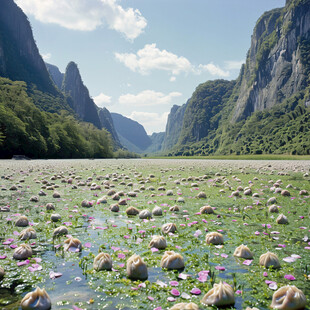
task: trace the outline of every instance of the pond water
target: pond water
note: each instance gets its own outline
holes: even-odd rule
[[[268,309],[275,289],[287,285],[295,285],[304,292],[309,304],[310,296],[310,248],[309,161],[161,160],[136,159],[132,160],[84,160],[0,161],[1,182],[0,187],[0,208],[9,207],[9,212],[0,212],[0,265],[6,273],[0,283],[0,309],[20,309],[21,299],[38,286],[46,289],[54,309],[168,309],[180,302],[194,302],[202,309],[208,309],[200,300],[213,287],[214,283],[225,282],[233,287],[235,302],[233,307],[239,310],[255,306],[260,309]],[[134,254],[140,255],[148,267],[148,279],[144,281],[134,281],[127,278],[126,260]],[[160,267],[161,258],[167,250],[179,253],[184,257],[185,268],[181,270],[167,270]],[[151,211],[156,205],[162,208],[164,215],[142,220],[137,216],[127,216],[125,211],[130,205],[140,210],[147,209]],[[22,215],[26,216],[37,234],[37,238],[24,241],[19,240],[19,235],[24,228],[15,226],[15,221]],[[112,258],[114,268],[110,271],[94,271],[93,266],[94,257],[101,252],[109,253]],[[267,269],[259,265],[259,257],[268,251],[275,253],[281,264],[281,269]],[[13,259],[14,249],[23,243],[29,244],[33,251],[32,257],[21,261]],[[78,253],[66,252],[63,246],[66,239],[71,236],[80,239],[83,250]],[[255,255],[250,261],[233,256],[235,248],[245,243]],[[168,247],[164,250],[150,249],[148,245],[153,235],[164,235]],[[205,238],[208,232],[220,232],[225,240],[223,245],[207,245]],[[176,223],[177,232],[166,235],[161,232],[162,224]],[[280,213],[269,213],[267,200],[274,196]],[[68,235],[53,238],[54,229],[62,225],[68,228]],[[127,205],[119,205],[119,212],[113,212],[108,208],[120,199],[125,199]],[[210,204],[215,214],[200,214],[200,207]],[[277,224],[276,219],[281,212],[289,219],[286,225]],[[60,222],[51,222],[52,213],[58,213],[61,217]],[[81,206],[83,200],[92,201],[92,207],[86,208]],[[55,210],[47,211],[46,203],[54,203]],[[180,212],[169,211],[170,206],[179,205]],[[111,190],[119,193],[121,197],[108,196]],[[98,198],[106,197],[106,203],[97,203]],[[206,193],[206,198],[196,198],[200,192]],[[289,196],[281,195],[281,189],[289,192]],[[246,187],[251,188],[251,194],[245,195]],[[32,196],[37,196],[38,201],[29,201]],[[60,194],[60,198],[52,198],[55,192]],[[207,270],[208,277],[202,276]],[[41,190],[45,195],[38,195]]]

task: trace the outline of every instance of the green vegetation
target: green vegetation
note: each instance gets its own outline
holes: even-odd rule
[[[41,111],[35,106],[32,100],[27,94],[26,82],[13,82],[8,79],[0,78],[0,131],[4,137],[1,148],[1,158],[10,158],[14,155],[25,155],[31,158],[99,158],[113,157],[112,142],[109,133],[104,130],[99,130],[89,123],[79,122],[65,110],[61,110],[58,114]],[[40,93],[43,96],[48,95]]]
[[[310,195],[309,162],[258,162],[190,160],[107,160],[53,160],[22,162],[1,161],[2,187],[7,189],[0,192],[0,206],[9,208],[11,212],[0,212],[0,265],[6,273],[0,281],[0,309],[18,310],[22,297],[36,287],[45,288],[50,297],[53,309],[88,309],[123,310],[128,309],[167,310],[179,302],[195,302],[201,309],[214,310],[216,306],[203,306],[201,300],[214,284],[224,281],[232,286],[236,305],[226,308],[239,310],[255,307],[262,310],[268,310],[275,290],[287,285],[294,285],[303,292],[307,301],[305,309],[309,309],[310,302],[309,229],[309,207]],[[147,265],[148,277],[147,281],[135,281],[127,278],[126,261],[134,254],[140,255]],[[69,252],[64,250],[65,235],[53,236],[54,228],[66,225],[69,235],[80,240],[82,247],[81,252]],[[174,251],[184,258],[184,270],[168,270],[160,266],[165,251]],[[136,216],[128,216],[125,211],[130,204],[140,210],[162,208],[162,216],[155,216],[150,220],[143,220]],[[20,215],[25,215],[36,232],[37,239],[20,240],[20,233],[26,228],[14,225]],[[108,253],[112,257],[113,269],[96,271],[93,266],[94,258],[101,252]],[[280,268],[267,268],[259,264],[260,256],[270,251],[279,258]],[[13,258],[14,249],[25,243],[33,249],[33,257],[18,261]],[[107,195],[112,190],[123,195],[129,205],[119,205],[119,212],[112,212],[108,206],[118,203],[114,196]],[[149,244],[154,234],[166,238],[167,249],[150,248]],[[223,237],[223,245],[206,244],[206,235],[211,232],[220,232]],[[253,254],[253,258],[239,258],[234,255],[235,249],[242,244],[246,245]],[[174,233],[164,234],[161,229],[163,223],[174,223],[177,229]],[[276,220],[282,212],[289,222],[281,225]],[[42,190],[47,196],[38,196],[38,202],[28,200]],[[214,213],[201,213],[201,207],[210,205]],[[50,217],[56,213],[62,218],[58,221],[52,221]],[[56,210],[47,210],[46,203],[52,203]],[[81,206],[83,199],[92,203],[86,207]],[[272,203],[279,213],[271,212],[269,208]],[[54,191],[58,192],[61,198],[52,198]],[[197,198],[200,192],[207,194],[205,198]],[[106,203],[96,201],[105,195]],[[170,210],[177,204],[180,211]],[[128,195],[135,191],[135,197]],[[184,201],[175,203],[180,198]],[[286,189],[285,195],[280,193]]]
[[[219,155],[227,155],[234,154],[238,155],[253,154],[279,154],[306,155],[310,155],[310,107],[305,106],[305,101],[304,92],[299,92],[281,104],[267,110],[254,112],[248,119],[233,124],[228,122],[224,123],[215,131],[210,133],[207,137],[196,143],[178,146],[165,155],[172,156]]]
[[[235,81],[217,80],[213,81],[208,81],[198,86],[190,99],[186,108],[180,137],[177,145],[183,145],[190,142],[195,142],[207,136],[213,130],[217,129],[221,116],[221,112],[225,104],[229,98],[235,85]]]

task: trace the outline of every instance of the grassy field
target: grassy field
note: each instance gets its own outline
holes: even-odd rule
[[[215,309],[200,302],[204,296],[216,283],[225,282],[232,286],[234,298],[233,307],[239,310],[249,307],[268,309],[275,291],[284,285],[295,285],[306,295],[308,308],[310,299],[310,195],[310,162],[306,160],[265,160],[260,156],[259,160],[197,160],[185,159],[79,160],[1,161],[0,206],[3,211],[7,206],[8,212],[0,212],[0,265],[6,273],[0,283],[0,309],[18,309],[23,296],[38,286],[47,290],[54,309],[170,309],[174,304],[193,301],[201,309]],[[127,259],[137,253],[147,265],[148,277],[145,281],[128,279],[126,269]],[[180,270],[169,270],[161,267],[161,261],[165,251],[174,251],[183,257],[185,267]],[[113,263],[112,271],[96,271],[93,267],[94,256],[102,252],[109,253]],[[146,219],[127,215],[125,211],[130,205],[140,210],[162,208],[162,215]],[[260,256],[269,251],[277,255],[281,267],[277,269],[259,266]],[[17,260],[13,258],[14,250],[24,243],[31,245],[33,255],[27,259]],[[79,252],[66,252],[63,242],[71,236],[80,240],[83,249]],[[161,250],[148,246],[153,235],[165,236],[168,248]],[[233,255],[236,248],[242,244],[247,245],[254,255],[251,259],[238,258]],[[207,244],[205,238],[210,231],[223,234],[224,243],[219,245]],[[33,227],[37,235],[36,239],[20,240],[22,229]],[[60,226],[67,226],[68,234],[53,239],[53,230]],[[177,229],[175,233],[164,234],[161,229],[165,223],[174,223]],[[16,221],[22,214],[28,218],[30,226],[17,228]],[[201,214],[200,208],[207,205],[212,206],[213,214]],[[276,220],[281,213],[287,217],[288,224],[278,224]],[[56,213],[62,218],[57,222],[53,222],[50,217]],[[268,211],[271,203],[277,207],[278,213]],[[47,211],[46,203],[53,203],[55,210]],[[118,212],[112,212],[110,207],[116,204],[120,207]],[[83,199],[90,202],[86,208],[82,206]],[[29,201],[32,196],[37,196],[38,201]],[[53,198],[56,191],[60,196]],[[283,190],[289,191],[285,196]]]
[[[225,160],[310,160],[310,155],[274,155],[268,154],[270,155],[225,155],[203,156],[183,156],[173,157],[153,156],[149,156],[146,158],[159,159],[163,159],[167,158],[172,159],[207,159],[214,160],[218,159]]]

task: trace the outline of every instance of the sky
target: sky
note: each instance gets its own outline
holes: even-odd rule
[[[44,61],[56,65],[63,73],[71,60],[77,63],[84,83],[98,106],[105,107],[111,112],[119,113],[136,121],[143,125],[148,134],[164,131],[168,115],[172,106],[185,104],[198,85],[209,80],[219,79],[236,80],[251,43],[251,36],[257,20],[265,11],[284,6],[286,0],[14,0],[27,15],[32,26],[34,37]]]

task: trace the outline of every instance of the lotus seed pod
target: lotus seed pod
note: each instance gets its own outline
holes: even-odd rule
[[[56,228],[55,229],[53,233],[53,235],[54,237],[60,235],[64,235],[68,234],[68,230],[66,226],[60,226]]]
[[[88,208],[92,207],[92,202],[85,200],[83,200],[81,204],[82,207]]]
[[[38,202],[39,200],[40,199],[36,196],[32,196],[29,200],[31,202]]]
[[[199,310],[198,304],[197,306],[195,303],[189,302],[191,303],[179,303],[175,305],[171,308],[169,309],[172,310]]]
[[[161,267],[164,268],[171,270],[176,270],[184,268],[184,258],[178,253],[173,252],[175,251],[166,251],[163,256],[161,260]]]
[[[176,205],[171,207],[170,206],[169,211],[173,212],[177,212],[181,210],[180,209],[179,206]]]
[[[118,201],[118,205],[123,205],[121,206],[127,205],[127,199],[125,198],[126,199],[121,199]]]
[[[163,225],[162,226],[162,231],[164,234],[173,233],[177,231],[177,228],[175,223],[167,223]]]
[[[47,203],[46,205],[46,209],[47,211],[54,210],[55,210],[55,207],[53,203]]]
[[[209,244],[219,245],[224,243],[223,235],[217,232],[211,232],[206,235],[206,243]]]
[[[55,191],[53,194],[53,198],[61,198],[61,196],[59,192]]]
[[[4,277],[5,273],[4,269],[1,267],[0,268],[0,280]]]
[[[283,310],[293,310],[304,309],[306,306],[306,302],[307,304],[306,298],[303,292],[295,286],[292,286],[289,285],[282,287],[275,292],[274,293],[272,298],[272,302],[270,306],[271,308]]]
[[[30,246],[26,244],[21,244],[20,246],[15,249],[13,254],[13,258],[19,260],[23,260],[28,258],[32,256],[33,253],[32,250]]]
[[[155,216],[161,216],[162,214],[162,208],[158,206],[155,206],[153,210],[152,209],[152,214]]]
[[[290,196],[290,192],[287,190],[282,190],[281,193],[282,196]]]
[[[158,249],[165,249],[167,246],[166,240],[163,236],[155,235],[154,235],[151,240],[149,244],[149,247],[154,247]]]
[[[299,195],[308,195],[308,191],[306,190],[300,190]]]
[[[197,196],[197,198],[204,199],[208,198],[207,197],[206,193],[204,192],[199,192]]]
[[[275,204],[276,202],[276,197],[272,197],[268,199],[267,204],[268,205]]]
[[[148,219],[152,218],[152,213],[148,210],[146,209],[139,212],[139,218],[142,219]]]
[[[135,216],[135,215],[139,214],[139,210],[136,208],[131,206],[127,208],[126,211],[127,215],[131,216]]]
[[[107,203],[107,198],[104,196],[102,197],[97,200],[97,204],[103,203]]]
[[[56,213],[54,214],[52,214],[51,217],[51,221],[56,222],[60,220],[61,220],[61,215]]]
[[[202,304],[209,306],[213,305],[216,306],[225,306],[232,305],[235,303],[234,292],[232,287],[228,284],[220,282],[219,284],[214,284],[214,287],[206,293],[201,301]]]
[[[252,191],[249,187],[249,189],[247,189],[244,191],[244,195],[252,195]]]
[[[179,197],[177,200],[177,203],[185,203],[185,201],[183,197]]]
[[[101,270],[111,270],[112,268],[112,261],[111,256],[107,253],[99,253],[95,258],[94,257],[93,268],[98,271]]]
[[[279,209],[277,205],[275,204],[271,205],[269,207],[269,212],[272,213],[278,213],[279,211]]]
[[[15,226],[20,227],[25,227],[29,225],[29,222],[27,217],[25,216],[21,216],[16,220],[15,225]]]
[[[288,224],[288,220],[286,216],[283,214],[281,214],[277,217],[276,222],[279,224]]]
[[[32,239],[36,239],[37,237],[36,232],[32,227],[28,227],[30,228],[27,228],[22,231],[21,232],[19,236],[19,239],[24,240]]]
[[[207,205],[200,208],[200,213],[203,214],[214,214],[214,211],[211,206]]]
[[[109,209],[113,212],[119,212],[119,205],[118,204],[114,204],[110,206]]]
[[[25,295],[21,302],[21,308],[24,310],[29,310],[33,309],[40,310],[47,310],[51,309],[51,302],[50,298],[44,288],[42,291],[38,286],[36,290]]]
[[[134,254],[127,260],[127,264],[126,269],[128,278],[132,279],[133,280],[146,280],[148,277],[148,273],[147,266],[139,255]]]
[[[268,251],[267,253],[261,255],[259,261],[259,263],[260,265],[265,267],[268,268],[272,266],[274,268],[281,268],[279,260],[276,254],[272,253]]]
[[[72,237],[64,241],[64,249],[65,251],[76,252],[80,252],[82,249],[82,245],[80,240]]]
[[[233,255],[237,257],[243,258],[246,259],[251,259],[253,258],[253,254],[248,247],[242,244],[243,245],[238,246],[235,250]]]

